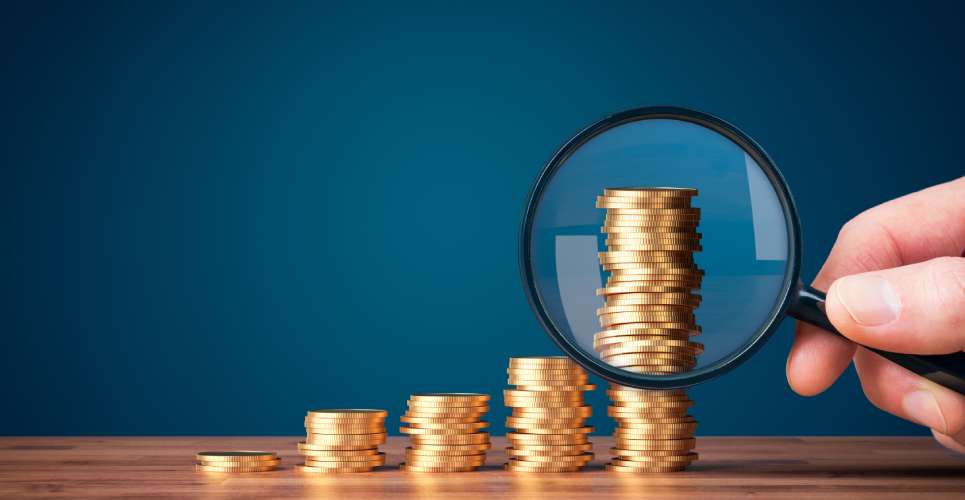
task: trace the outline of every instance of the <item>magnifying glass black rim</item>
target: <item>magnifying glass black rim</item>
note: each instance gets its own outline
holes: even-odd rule
[[[800,225],[796,209],[786,182],[771,158],[755,141],[731,124],[712,115],[681,107],[659,106],[632,109],[612,115],[585,128],[559,148],[537,177],[526,202],[520,237],[520,274],[529,303],[547,334],[564,352],[588,370],[616,384],[655,389],[670,389],[690,386],[727,372],[742,363],[761,347],[777,328],[791,301],[798,282],[800,269]],[[687,373],[666,375],[645,375],[631,372],[612,366],[580,349],[556,327],[546,311],[535,282],[535,274],[530,257],[532,246],[530,238],[537,207],[554,175],[577,149],[594,137],[610,129],[627,123],[647,119],[676,119],[703,126],[728,137],[756,161],[773,186],[783,209],[789,240],[787,267],[779,298],[755,336],[732,354],[710,365]]]

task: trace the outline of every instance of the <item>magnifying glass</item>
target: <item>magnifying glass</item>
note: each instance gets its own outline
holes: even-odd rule
[[[521,229],[520,258],[522,279],[530,304],[550,338],[583,367],[616,384],[647,389],[684,388],[732,370],[760,348],[786,314],[838,334],[824,312],[825,294],[801,283],[801,231],[796,209],[787,185],[773,161],[758,144],[731,124],[708,114],[676,107],[649,107],[618,113],[587,127],[563,145],[539,174],[528,198]],[[949,389],[965,394],[965,352],[945,355],[913,355],[870,350]]]

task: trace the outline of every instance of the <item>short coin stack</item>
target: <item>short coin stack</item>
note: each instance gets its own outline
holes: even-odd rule
[[[506,449],[509,460],[505,468],[511,471],[532,472],[562,472],[579,471],[593,458],[592,445],[588,440],[588,434],[593,431],[592,427],[583,425],[591,413],[591,407],[586,405],[583,399],[583,392],[595,389],[588,381],[586,372],[566,356],[510,358],[508,383],[517,387],[504,391],[505,405],[512,408],[512,415],[506,419],[506,427],[515,430],[506,434],[511,446]]]
[[[385,454],[379,451],[378,446],[386,441],[385,421],[387,414],[386,410],[370,409],[320,409],[309,411],[304,419],[307,435],[305,442],[298,443],[298,450],[305,460],[304,464],[298,466],[299,470],[314,473],[337,472],[368,472],[385,463]]]
[[[704,346],[689,339],[701,332],[694,315],[702,297],[691,292],[700,288],[703,274],[694,261],[692,252],[701,251],[700,234],[696,231],[700,218],[700,209],[691,207],[691,198],[697,195],[697,190],[688,188],[606,188],[595,205],[607,210],[602,232],[606,234],[607,251],[598,255],[604,270],[610,273],[606,286],[596,292],[605,298],[605,306],[597,311],[603,330],[594,336],[594,345],[604,361],[629,371],[652,374],[680,373],[693,369]],[[613,471],[664,472],[681,470],[698,456],[690,451],[694,445],[693,436],[697,423],[686,411],[692,404],[683,391],[651,391],[613,385],[608,393],[613,401],[608,413],[617,420],[615,457],[608,467]]]
[[[280,463],[280,459],[275,452],[251,451],[204,451],[196,454],[197,465],[195,470],[206,472],[263,472],[275,470]]]
[[[407,413],[400,419],[402,423],[401,432],[409,435],[411,444],[405,451],[405,461],[399,468],[412,472],[463,472],[474,471],[485,463],[487,450],[491,447],[489,433],[483,430],[490,424],[481,420],[489,410],[490,395],[474,393],[420,393],[409,396]]]

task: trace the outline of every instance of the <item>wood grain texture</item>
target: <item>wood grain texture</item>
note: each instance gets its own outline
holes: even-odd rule
[[[701,460],[685,473],[638,475],[602,471],[611,441],[608,437],[594,436],[597,459],[585,472],[564,474],[509,473],[502,470],[504,439],[496,438],[485,469],[471,473],[433,474],[404,473],[397,469],[408,439],[393,436],[383,448],[388,454],[387,466],[377,472],[358,474],[307,475],[292,469],[301,460],[295,451],[296,437],[0,437],[0,498],[187,498],[432,498],[638,498],[724,498],[754,496],[766,498],[965,498],[965,458],[946,451],[929,438],[909,437],[716,437],[700,437],[697,442]],[[282,468],[275,472],[226,475],[194,472],[193,454],[208,449],[263,449],[277,452],[283,457]]]

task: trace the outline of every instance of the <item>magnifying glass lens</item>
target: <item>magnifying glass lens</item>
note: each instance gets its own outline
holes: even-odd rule
[[[535,294],[534,302],[557,341],[576,349],[606,373],[620,372],[648,386],[647,380],[685,379],[722,368],[751,348],[778,314],[788,285],[791,230],[773,178],[760,165],[761,158],[725,130],[681,117],[634,119],[607,126],[565,147],[536,188],[523,258],[528,260],[530,288]]]

